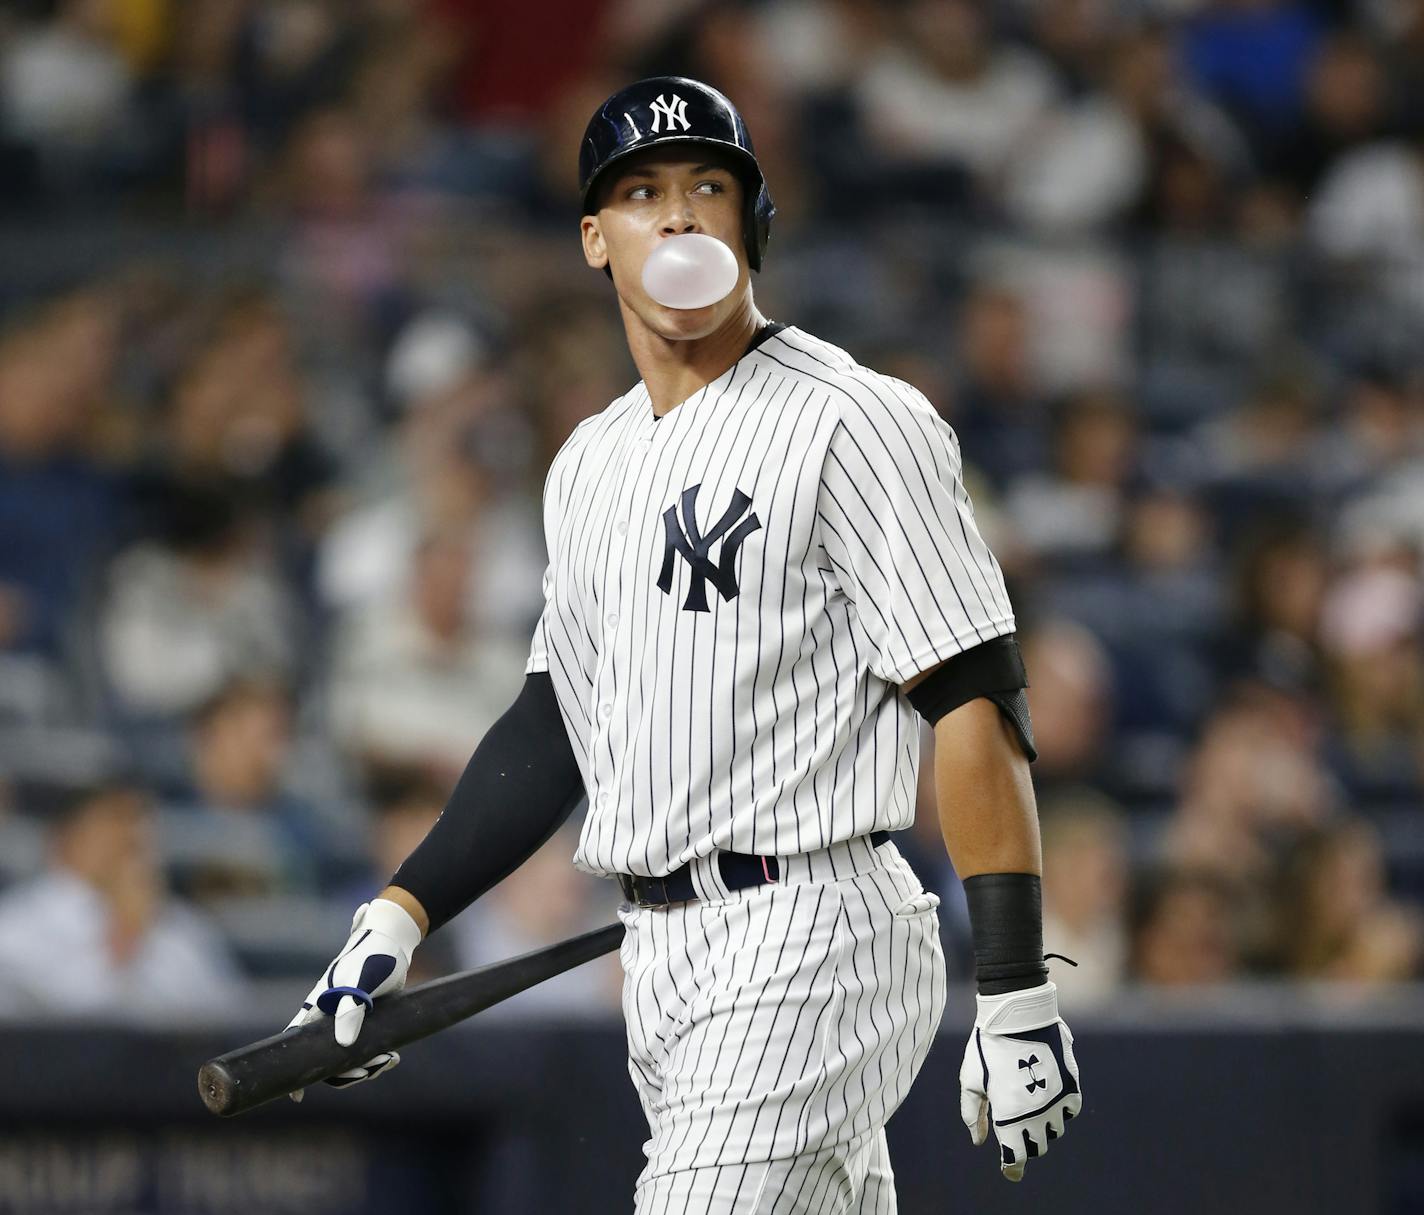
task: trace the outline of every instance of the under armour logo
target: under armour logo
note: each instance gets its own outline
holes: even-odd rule
[[[1034,1069],[1040,1062],[1036,1055],[1030,1055],[1027,1060],[1019,1059],[1018,1064],[1019,1070],[1028,1071],[1029,1082],[1025,1087],[1030,1094],[1037,1088],[1047,1088],[1047,1080],[1036,1076]]]
[[[710,580],[725,602],[739,594],[734,565],[738,551],[745,539],[762,526],[755,512],[741,518],[751,505],[751,499],[738,489],[734,491],[730,504],[719,520],[704,535],[699,532],[694,513],[699,484],[684,490],[680,497],[682,520],[680,524],[677,503],[663,512],[666,536],[665,554],[657,585],[666,595],[671,593],[675,552],[686,559],[691,568],[691,581],[683,610],[709,612],[705,583]],[[720,538],[723,542],[719,561],[715,565],[709,557],[710,546]]]
[[[670,103],[661,93],[650,107],[653,115],[651,133],[655,134],[660,133],[662,119],[666,119],[667,125],[666,129],[670,132],[676,129],[679,123],[682,130],[690,130],[690,124],[686,117],[686,102],[674,93]]]

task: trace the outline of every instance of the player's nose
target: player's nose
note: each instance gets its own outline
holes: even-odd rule
[[[701,226],[691,205],[686,199],[671,202],[667,213],[663,216],[660,230],[662,235],[669,236],[701,232]]]

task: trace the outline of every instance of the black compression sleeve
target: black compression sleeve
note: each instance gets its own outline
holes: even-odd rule
[[[432,932],[516,869],[562,826],[585,791],[548,674],[530,674],[514,704],[488,731],[476,749],[438,821],[390,880],[416,897],[429,916]]]

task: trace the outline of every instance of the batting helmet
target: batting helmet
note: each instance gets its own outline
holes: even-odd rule
[[[745,184],[744,237],[749,266],[760,270],[775,209],[758,163],[745,122],[727,97],[710,86],[685,77],[665,76],[642,80],[615,93],[602,104],[588,124],[580,147],[579,174],[583,214],[590,214],[592,195],[605,172],[624,158],[647,147],[667,143],[711,145],[730,153]]]

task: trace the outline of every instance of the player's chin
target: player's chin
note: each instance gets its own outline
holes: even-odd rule
[[[716,303],[692,310],[673,308],[650,301],[650,325],[663,339],[675,341],[695,340],[708,336],[716,330],[722,319]]]

